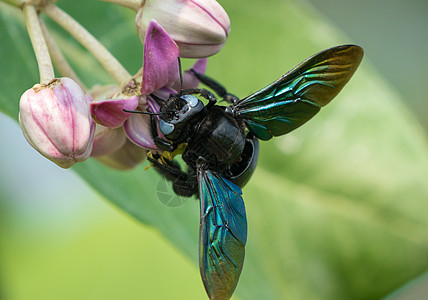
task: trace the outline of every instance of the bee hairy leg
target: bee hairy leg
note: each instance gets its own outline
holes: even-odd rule
[[[210,88],[222,98],[229,103],[234,104],[236,104],[239,100],[239,98],[232,94],[228,93],[225,87],[221,84],[215,80],[205,75],[201,74],[197,72],[193,69],[189,70],[194,74],[199,81]]]
[[[198,194],[198,188],[196,175],[191,173],[182,171],[179,165],[175,161],[171,161],[166,159],[160,160],[161,156],[159,155],[153,155],[153,157],[148,156],[148,160],[152,163],[156,170],[168,180],[173,183],[173,188],[175,193],[181,196],[190,197]]]

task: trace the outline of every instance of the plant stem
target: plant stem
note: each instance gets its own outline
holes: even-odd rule
[[[80,79],[69,64],[57,44],[48,30],[42,19],[39,18],[43,34],[45,38],[49,52],[52,58],[53,62],[55,66],[62,76],[68,77],[72,79],[83,89],[87,91],[87,88]]]
[[[70,16],[59,8],[52,4],[49,4],[44,7],[44,12],[53,20],[61,26],[67,31],[92,54],[115,80],[120,87],[125,87],[132,77],[127,71],[113,55],[94,37],[80,24]]]
[[[24,17],[26,21],[26,25],[36,57],[38,65],[40,77],[40,84],[46,84],[55,78],[55,76],[53,68],[52,63],[46,43],[43,35],[38,16],[35,6],[31,5],[24,5],[23,8]]]
[[[101,1],[108,2],[120,5],[131,9],[135,11],[138,11],[144,4],[146,0],[99,0]]]

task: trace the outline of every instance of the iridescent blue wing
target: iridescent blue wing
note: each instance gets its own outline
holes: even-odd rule
[[[250,131],[262,140],[266,140],[290,132],[303,124],[314,116],[319,110],[333,99],[350,79],[362,60],[363,50],[357,45],[345,45],[328,49],[312,56],[271,84],[255,93],[241,100],[234,108],[235,113],[243,119]]]
[[[245,209],[243,200],[241,196],[242,192],[237,185],[213,172],[199,168],[198,170],[199,192],[201,213],[200,236],[200,271],[205,287],[210,299],[229,299],[236,287],[243,265],[247,235],[247,225]]]

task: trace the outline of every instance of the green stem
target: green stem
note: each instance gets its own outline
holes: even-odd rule
[[[66,13],[53,4],[49,4],[44,7],[44,12],[53,20],[61,26],[67,31],[93,55],[114,79],[120,87],[125,87],[132,77],[114,56],[94,37],[79,23]]]
[[[53,68],[52,63],[46,43],[44,38],[36,9],[36,7],[32,5],[24,5],[23,8],[24,17],[25,19],[27,28],[36,57],[39,69],[40,79],[40,84],[46,84],[55,78],[55,76]]]
[[[131,9],[135,11],[137,11],[144,5],[146,0],[99,0],[101,1],[108,2],[120,5]]]
[[[49,52],[52,58],[53,62],[55,66],[62,76],[68,77],[74,80],[82,89],[87,90],[87,89],[83,83],[74,71],[62,53],[60,49],[50,33],[47,28],[42,19],[40,19],[41,28],[46,41]]]

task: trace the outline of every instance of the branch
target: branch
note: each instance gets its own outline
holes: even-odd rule
[[[108,2],[120,5],[131,9],[135,11],[137,11],[144,5],[146,0],[99,0],[101,1]]]
[[[55,66],[62,76],[68,77],[72,79],[83,89],[87,91],[87,89],[76,73],[74,71],[62,53],[60,49],[50,33],[46,27],[42,19],[40,19],[41,28],[47,44],[48,49],[53,61]]]
[[[46,43],[44,38],[36,9],[36,7],[32,5],[24,5],[23,8],[24,17],[26,21],[26,25],[36,57],[38,65],[40,77],[40,84],[46,84],[55,78],[55,76],[53,68],[52,63]]]
[[[127,71],[113,55],[94,37],[80,24],[69,15],[53,4],[49,4],[44,7],[44,12],[53,20],[61,26],[67,31],[93,55],[122,88],[125,87],[132,77]]]

